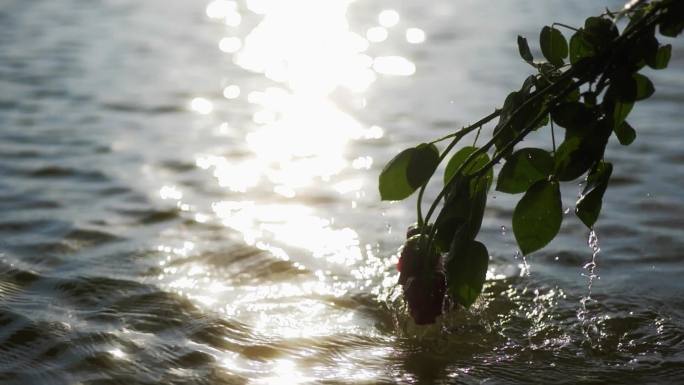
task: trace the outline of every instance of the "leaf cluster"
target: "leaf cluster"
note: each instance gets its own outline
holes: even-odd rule
[[[627,119],[635,103],[648,98],[655,92],[654,84],[640,71],[644,68],[665,69],[670,61],[671,45],[658,42],[657,32],[665,36],[678,36],[684,27],[684,1],[670,0],[636,1],[619,13],[610,12],[586,19],[583,26],[575,28],[557,24],[542,27],[539,36],[539,45],[543,58],[534,58],[526,38],[517,36],[519,56],[534,68],[535,73],[524,80],[520,88],[510,93],[501,107],[488,116],[443,138],[402,151],[386,165],[379,177],[380,196],[384,200],[403,200],[418,190],[417,221],[426,236],[423,247],[447,254],[446,265],[448,292],[454,302],[469,307],[482,291],[489,258],[486,247],[476,240],[482,221],[489,191],[494,181],[493,165],[504,162],[496,179],[496,191],[522,195],[514,210],[512,224],[515,239],[524,255],[540,250],[556,237],[563,219],[560,183],[586,178],[586,184],[575,205],[575,214],[588,228],[592,228],[598,219],[613,167],[604,157],[605,147],[613,134],[621,145],[630,145],[636,139],[636,131]],[[424,218],[422,211],[423,192],[440,164],[447,158],[441,189]],[[497,117],[491,138],[481,146],[464,146],[452,153],[461,139],[468,133],[478,130]],[[550,148],[515,148],[532,131],[549,130]],[[622,17],[630,18],[628,25],[620,32],[615,22]],[[441,152],[435,144],[451,140]],[[555,130],[563,135],[556,149]]]

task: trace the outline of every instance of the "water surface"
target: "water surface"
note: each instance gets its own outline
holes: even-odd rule
[[[252,0],[243,2],[161,1],[5,0],[0,11],[0,209],[0,382],[9,384],[474,383],[684,383],[684,312],[683,255],[684,182],[681,124],[684,119],[684,46],[677,41],[669,70],[649,73],[658,90],[652,99],[639,104],[629,119],[639,136],[630,148],[611,143],[606,157],[616,165],[594,238],[569,210],[557,240],[526,259],[519,258],[509,224],[516,197],[492,192],[480,237],[491,253],[489,279],[482,297],[471,311],[454,312],[430,328],[414,328],[397,307],[394,265],[405,227],[414,220],[414,203],[381,203],[377,193],[376,178],[384,163],[404,147],[445,134],[492,111],[531,70],[518,57],[515,36],[525,34],[536,47],[536,32],[552,20],[574,25],[607,6],[619,7],[620,1],[524,1],[491,3],[474,1],[388,1]],[[572,183],[564,190],[564,204],[571,208],[580,188]],[[548,137],[530,138],[531,144],[548,144]]]

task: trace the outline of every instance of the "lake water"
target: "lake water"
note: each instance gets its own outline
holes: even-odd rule
[[[394,266],[406,227],[414,220],[414,202],[380,203],[375,180],[386,161],[405,147],[446,134],[493,111],[532,70],[518,58],[515,35],[522,34],[536,47],[539,28],[554,21],[578,26],[586,16],[620,6],[620,1],[401,1],[279,0],[217,1],[145,0],[2,0],[0,8],[0,384],[74,384],[517,383],[684,383],[684,151],[684,45],[676,41],[670,69],[649,73],[657,89],[653,98],[638,105],[629,119],[639,135],[630,148],[612,142],[606,157],[616,165],[593,242],[571,209],[580,187],[569,183],[564,190],[564,205],[569,208],[559,237],[546,248],[522,260],[518,255],[509,222],[517,197],[491,192],[480,238],[491,251],[490,277],[480,301],[469,311],[454,312],[426,329],[413,327],[397,307]],[[549,145],[549,137],[536,137],[530,142]]]

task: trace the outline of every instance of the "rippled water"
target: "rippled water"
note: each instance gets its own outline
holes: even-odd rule
[[[535,2],[419,1],[250,0],[246,1],[4,0],[0,14],[0,382],[9,384],[382,383],[407,382],[520,383],[684,383],[683,187],[684,46],[677,41],[669,70],[651,74],[658,92],[637,108],[630,119],[639,138],[629,149],[612,144],[607,155],[616,165],[602,216],[592,237],[570,212],[566,215],[560,236],[550,246],[526,259],[518,258],[509,226],[515,197],[491,193],[481,236],[492,254],[490,280],[473,311],[452,313],[437,325],[421,329],[411,326],[396,305],[396,251],[413,216],[413,203],[379,203],[375,178],[385,162],[404,146],[443,135],[492,111],[530,70],[517,57],[515,35],[524,34],[532,40],[541,26],[554,20],[573,24],[620,1]],[[580,187],[569,185],[563,195],[569,208]]]

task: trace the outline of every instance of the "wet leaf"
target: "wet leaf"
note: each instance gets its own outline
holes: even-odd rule
[[[612,171],[612,163],[600,162],[591,171],[587,179],[587,184],[583,191],[581,196],[577,202],[575,212],[580,219],[588,228],[592,227],[598,218],[602,205],[602,199],[608,184]]]
[[[512,92],[507,97],[504,103],[498,123],[494,130],[494,135],[498,136],[495,142],[496,147],[500,150],[523,130],[538,118],[544,107],[544,100],[540,98],[532,102],[525,103],[531,96],[530,92],[531,86],[538,84],[533,77],[528,77],[519,91]]]
[[[580,176],[589,169],[594,162],[594,159],[583,144],[583,138],[579,137],[569,137],[560,145],[554,155],[554,172],[561,181],[568,181],[573,180]]]
[[[543,180],[532,185],[516,206],[513,216],[513,231],[517,242],[523,254],[523,256],[540,249],[549,243],[559,231],[562,220],[562,207],[559,183],[555,181]]]
[[[452,157],[447,164],[444,175],[444,183],[447,185],[458,169],[472,153],[478,150],[478,147],[467,146],[462,148],[456,153]],[[463,175],[471,175],[489,162],[490,158],[486,153],[482,153],[472,160],[470,164],[463,169]],[[493,172],[491,167],[484,176],[489,187],[493,178]]]
[[[554,174],[562,181],[570,181],[576,179],[586,172],[592,165],[603,157],[606,145],[613,129],[611,120],[607,119],[602,119],[594,121],[586,131],[578,133],[576,132],[566,131],[566,138],[558,148],[554,155]]]
[[[651,81],[644,75],[636,73],[628,76],[619,76],[611,80],[612,83],[607,93],[615,96],[619,101],[628,103],[645,99],[651,96],[656,91]]]
[[[567,57],[568,53],[568,45],[566,39],[559,30],[546,26],[544,26],[540,34],[540,45],[542,53],[549,62],[555,66],[561,66],[563,63],[563,59]]]
[[[624,121],[631,111],[633,107],[633,103],[629,102],[623,102],[615,101],[613,108],[613,118],[614,128],[619,127]]]
[[[584,30],[584,37],[589,44],[593,47],[593,50],[596,54],[606,48],[613,40],[619,36],[619,32],[614,24],[612,20],[601,17],[590,17],[585,20]]]
[[[452,184],[444,205],[440,212],[437,221],[438,225],[436,238],[437,244],[442,250],[448,250],[452,248],[461,248],[466,243],[474,239],[480,229],[486,204],[487,194],[487,185],[477,180],[459,175],[454,178],[460,178]]]
[[[553,109],[551,113],[552,119],[560,126],[572,131],[586,131],[591,123],[594,122],[596,115],[595,110],[581,102],[566,102]]]
[[[633,78],[636,83],[636,91],[635,100],[637,101],[645,99],[651,96],[655,91],[654,85],[652,83],[646,76],[637,73],[633,75]]]
[[[668,4],[667,12],[660,25],[660,33],[665,36],[671,37],[675,37],[681,33],[684,28],[684,20],[681,16],[684,12],[684,2],[680,1],[673,1]]]
[[[467,308],[473,304],[481,293],[486,277],[489,259],[489,255],[487,249],[482,243],[475,241],[471,241],[466,244],[464,248],[457,250],[450,250],[447,263],[448,291],[451,297],[458,303]]]
[[[407,171],[412,155],[416,151],[413,147],[401,152],[392,159],[383,169],[379,177],[379,187],[380,195],[382,200],[401,200],[406,198],[412,194],[415,190],[408,181]]]
[[[553,158],[547,151],[536,148],[524,148],[517,151],[510,156],[499,173],[496,190],[507,193],[515,194],[527,191],[531,185],[538,181],[546,178],[553,170]]]
[[[627,121],[623,121],[620,125],[615,127],[614,131],[621,145],[629,145],[635,140],[636,136],[636,131]]]
[[[624,61],[627,63],[633,63],[633,69],[639,69],[653,60],[654,60],[657,55],[659,47],[659,43],[655,35],[655,31],[652,27],[650,34],[642,37],[636,41],[631,49],[625,52],[619,60]]]
[[[518,36],[517,41],[519,53],[522,59],[530,63],[533,61],[533,57],[530,50],[527,40],[523,37],[519,35]]]
[[[439,152],[437,148],[434,144],[428,144],[424,143],[417,146],[411,155],[409,163],[407,167],[407,179],[410,186],[415,189],[419,188],[428,181],[433,174],[439,163]]]
[[[651,68],[656,69],[664,69],[667,67],[671,57],[671,52],[672,46],[670,44],[659,47],[655,54],[647,59],[647,63]]]
[[[586,38],[584,33],[581,29],[577,32],[571,37],[569,45],[569,53],[570,61],[573,65],[577,63],[582,59],[594,56],[595,52],[595,48]]]

